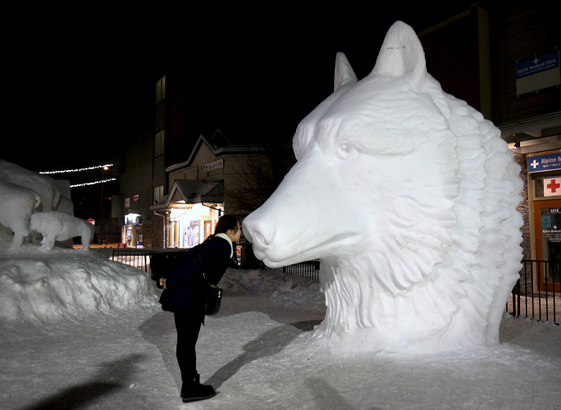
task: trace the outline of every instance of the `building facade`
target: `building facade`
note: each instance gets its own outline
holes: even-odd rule
[[[247,161],[259,161],[258,157],[263,157],[267,154],[263,148],[255,146],[230,146],[218,147],[209,142],[207,138],[201,135],[192,151],[186,160],[166,168],[167,178],[170,188],[169,193],[150,208],[158,218],[162,225],[158,224],[163,238],[163,247],[178,247],[183,248],[195,246],[203,241],[212,233],[219,217],[226,213],[243,217],[252,210],[239,205],[236,196],[253,177],[247,173]]]
[[[426,52],[428,72],[440,82],[445,91],[466,101],[481,112],[501,130],[501,134],[521,166],[524,188],[521,194],[523,199],[519,207],[524,219],[523,240],[524,259],[561,262],[561,189],[557,186],[561,181],[561,103],[559,52],[561,33],[556,17],[561,9],[559,3],[554,1],[530,2],[515,0],[484,6],[476,4],[464,12],[418,34]],[[559,290],[560,272],[551,271],[533,279],[536,286]]]
[[[162,199],[172,186],[168,186],[166,167],[183,160],[185,153],[191,151],[201,133],[193,118],[200,118],[193,92],[197,88],[192,85],[193,78],[189,74],[189,70],[181,66],[170,65],[161,68],[160,73],[156,73],[146,92],[147,99],[144,105],[147,109],[136,116],[137,123],[131,125],[131,130],[122,156],[121,193],[115,196],[114,201],[121,204],[122,214],[117,216],[123,220],[121,242],[131,247],[159,248],[163,246],[164,241],[161,235],[162,228],[160,218],[155,215],[150,207]]]

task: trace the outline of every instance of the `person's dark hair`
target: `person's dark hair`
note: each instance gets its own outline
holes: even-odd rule
[[[223,233],[227,233],[228,230],[233,230],[235,234],[239,228],[238,223],[238,218],[233,215],[223,215],[218,221],[215,230],[215,234]]]

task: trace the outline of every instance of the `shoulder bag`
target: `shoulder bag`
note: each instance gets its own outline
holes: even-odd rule
[[[209,315],[208,316],[217,314],[220,308],[223,290],[222,288],[212,284],[207,281],[206,302],[205,311],[205,315]]]

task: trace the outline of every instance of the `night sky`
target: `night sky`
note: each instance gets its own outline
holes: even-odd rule
[[[49,171],[89,167],[114,162],[114,154],[123,152],[125,137],[140,132],[147,117],[154,117],[155,83],[168,64],[181,64],[191,70],[198,109],[204,112],[204,118],[196,118],[207,138],[218,128],[235,144],[249,135],[271,140],[273,134],[280,133],[289,141],[299,121],[332,93],[335,57],[338,50],[345,53],[359,79],[371,73],[386,32],[396,20],[402,20],[420,31],[468,9],[472,1],[450,2],[444,5],[429,1],[411,5],[395,2],[365,9],[349,2],[315,11],[303,3],[302,10],[282,5],[243,7],[237,3],[229,9],[216,5],[208,9],[191,6],[180,9],[117,9],[57,8],[50,3],[44,10],[38,8],[19,10],[9,14],[14,30],[5,42],[3,68],[8,69],[6,100],[8,104],[6,141],[0,157],[34,171]],[[100,185],[71,190],[76,216],[83,218],[94,217],[99,213],[101,193]],[[68,179],[72,184],[100,180],[107,176],[99,171],[56,175],[56,179]],[[118,183],[108,183],[103,190],[105,198],[118,190]]]
[[[339,50],[345,53],[359,78],[366,76],[372,69],[386,31],[395,20],[403,20],[419,31],[468,8],[470,2],[457,2],[453,5],[435,6],[436,2],[416,2],[413,6],[387,4],[375,10],[356,8],[347,2],[337,7],[313,12],[272,6],[263,9],[235,7],[229,10],[213,8],[209,10],[191,8],[183,10],[56,10],[52,8],[13,15],[21,23],[8,45],[4,61],[9,62],[8,95],[10,132],[9,139],[13,147],[3,150],[1,157],[36,171],[90,166],[112,161],[112,151],[122,132],[134,132],[134,122],[153,113],[153,85],[159,68],[171,59],[192,66],[194,79],[209,96],[205,102],[210,120],[209,127],[218,127],[227,135],[241,134],[246,130],[279,130],[292,134],[299,120],[332,92],[335,55]]]

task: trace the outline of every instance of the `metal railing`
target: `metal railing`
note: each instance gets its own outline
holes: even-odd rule
[[[124,248],[113,248],[108,255],[111,260],[123,263],[131,266],[134,268],[151,274],[150,263],[150,255],[155,253],[170,252],[185,252],[186,249],[177,248],[165,249],[146,249]],[[286,274],[300,276],[309,279],[319,281],[319,274],[320,260],[312,260],[314,261],[303,262],[298,264],[277,268],[270,268],[261,263],[262,268],[271,271],[280,271]]]
[[[136,249],[113,249],[111,257],[111,260],[129,265],[136,269],[141,270],[145,272],[149,272],[150,267],[150,263],[149,256],[154,252],[150,250]]]
[[[520,273],[520,278],[515,285],[504,310],[516,317],[525,317],[541,321],[552,322],[559,325],[561,319],[559,309],[561,309],[561,293],[558,289],[561,284],[561,263],[553,263],[548,261],[528,260],[522,260],[524,267]],[[151,274],[150,265],[150,255],[159,252],[184,252],[185,249],[114,249],[109,250],[109,256],[111,260],[123,263]],[[285,274],[300,276],[312,280],[319,281],[320,260],[314,260],[277,268],[270,268],[262,263],[261,268],[271,271],[279,271]]]
[[[134,268],[151,274],[150,263],[150,256],[156,253],[169,252],[185,252],[187,249],[146,249],[124,248],[113,248],[109,256],[111,260],[129,265]]]
[[[263,264],[262,263],[262,268],[271,271],[280,271],[285,274],[292,275],[300,276],[312,280],[319,281],[320,279],[319,273],[320,269],[320,260],[318,259],[316,260],[308,261],[292,265],[276,268],[270,268]]]
[[[506,311],[516,317],[525,317],[541,321],[552,322],[559,325],[561,319],[558,311],[561,307],[561,294],[559,290],[561,283],[560,277],[561,273],[561,263],[537,260],[522,260],[524,266],[520,273],[520,277],[513,289],[506,306]]]

